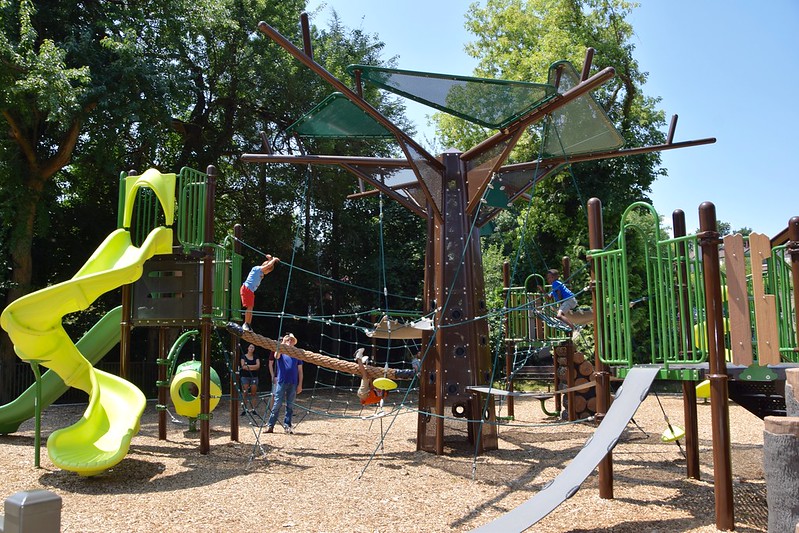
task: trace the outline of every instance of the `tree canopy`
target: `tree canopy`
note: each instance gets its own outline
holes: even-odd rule
[[[416,310],[421,292],[426,237],[423,222],[396,203],[375,197],[350,201],[347,196],[358,188],[354,176],[328,166],[247,165],[238,158],[243,153],[270,150],[280,153],[398,156],[396,147],[384,141],[309,140],[286,135],[287,128],[331,92],[331,88],[255,29],[263,19],[294,42],[302,42],[298,19],[307,1],[166,0],[130,3],[0,0],[0,113],[4,127],[0,133],[0,210],[4,223],[0,231],[0,296],[7,303],[33,290],[70,277],[116,224],[119,172],[154,167],[173,173],[185,165],[203,171],[210,163],[218,167],[216,241],[238,223],[244,225],[245,264],[260,262],[262,253],[273,253],[317,276],[295,272],[290,293],[284,293],[289,270],[278,267],[262,290],[264,301],[283,302],[291,311],[325,314],[386,306]],[[663,113],[655,108],[659,99],[642,94],[645,78],[633,56],[632,27],[625,19],[634,5],[621,0],[491,0],[470,5],[465,22],[475,39],[466,50],[480,61],[475,76],[543,82],[550,63],[566,58],[580,68],[586,47],[595,47],[594,68],[615,67],[618,77],[594,94],[630,147],[663,142]],[[489,287],[502,282],[496,267],[504,260],[520,260],[516,282],[532,271],[555,265],[564,254],[580,259],[587,246],[585,203],[591,195],[603,200],[609,234],[615,234],[620,213],[632,202],[645,199],[653,180],[664,174],[658,154],[575,165],[535,186],[530,204],[513,207],[495,220],[497,230],[484,242]],[[311,27],[315,60],[344,81],[346,65],[353,63],[394,67],[377,35],[349,29],[336,16],[327,28]],[[438,115],[438,145],[469,148],[493,132],[451,117]],[[410,134],[402,101],[367,85],[365,98]],[[4,391],[16,359],[4,332],[0,349],[0,391]],[[533,128],[512,154],[512,162],[536,159],[540,140]],[[79,334],[119,298],[112,293],[72,325]]]

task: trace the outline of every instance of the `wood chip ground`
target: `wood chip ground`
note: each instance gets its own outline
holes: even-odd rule
[[[564,424],[545,417],[536,400],[516,401],[516,421],[499,426],[500,447],[475,458],[461,427],[447,422],[447,455],[438,456],[416,450],[416,415],[412,410],[364,421],[353,394],[333,392],[314,394],[303,392],[298,399],[312,410],[298,409],[296,434],[262,433],[242,418],[239,443],[230,441],[228,402],[223,399],[211,420],[211,451],[206,456],[199,453],[199,433],[190,432],[184,420],[168,422],[168,440],[159,440],[156,409],[150,402],[128,456],[112,470],[90,479],[54,467],[42,446],[41,468],[35,469],[33,421],[25,422],[18,433],[0,437],[0,467],[3,473],[0,499],[22,490],[49,489],[63,497],[62,526],[63,532],[189,531],[196,532],[241,531],[344,532],[434,532],[467,531],[488,522],[532,497],[567,465],[594,430],[592,423]],[[614,499],[599,499],[595,470],[574,496],[531,529],[537,532],[715,532],[710,404],[699,404],[701,481],[687,479],[685,461],[678,446],[659,439],[666,426],[657,398],[650,393],[614,450]],[[730,408],[736,532],[767,530],[766,490],[762,467],[763,422],[734,403]],[[84,406],[51,406],[43,415],[43,436],[80,418]],[[682,398],[659,395],[671,423],[683,426]]]

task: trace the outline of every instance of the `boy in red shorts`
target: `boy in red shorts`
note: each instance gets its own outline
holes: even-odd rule
[[[240,293],[242,305],[245,309],[245,315],[243,327],[244,331],[252,331],[251,324],[255,298],[254,294],[266,274],[271,272],[280,259],[267,254],[266,259],[262,264],[252,267],[247,276],[240,289]]]

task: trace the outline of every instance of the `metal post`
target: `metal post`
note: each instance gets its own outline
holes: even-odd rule
[[[687,477],[700,480],[698,424],[698,419],[696,403],[696,381],[682,381],[685,428],[685,435],[687,470]],[[678,297],[678,309],[680,321],[679,349],[684,352],[693,350],[689,334],[692,315],[688,307],[687,267],[686,263],[688,259],[685,244],[679,243],[677,249],[677,257],[679,273],[679,279],[683,280],[682,286],[674,287]],[[686,236],[685,214],[682,210],[678,209],[673,212],[672,218],[675,238]]]
[[[510,333],[510,316],[507,312],[504,317],[505,344],[506,350],[506,374],[508,377],[508,391],[513,393],[514,387],[512,376],[513,370],[512,360],[513,354],[513,341],[509,339]],[[508,261],[503,261],[503,281],[505,302],[510,302],[510,290],[511,286],[510,273],[510,265]],[[512,395],[507,398],[508,414],[512,421],[514,415],[514,399]]]
[[[42,398],[41,375],[39,367],[39,361],[29,360],[29,363],[34,374],[35,380],[35,401],[34,405],[35,425],[35,434],[34,436],[35,444],[34,463],[36,468],[40,468],[41,442],[41,406]]]
[[[34,490],[15,493],[4,501],[5,516],[0,516],[0,532],[11,533],[58,533],[61,529],[61,521],[62,499],[59,495],[47,490]]]
[[[167,327],[163,326],[158,328],[158,376],[157,380],[158,384],[158,436],[159,440],[167,440],[166,418],[167,396],[168,398],[167,390],[169,385],[167,381],[167,357],[168,351],[166,347],[167,342],[166,337]]]
[[[788,248],[791,258],[791,267],[794,305],[794,309],[799,309],[799,216],[795,216],[790,219],[788,223]],[[796,346],[799,346],[799,313],[794,313],[796,322],[795,327],[795,331],[797,335]]]
[[[719,258],[719,236],[715,208],[711,202],[703,202],[699,207],[699,217],[701,236],[701,243],[707,310],[706,322],[708,341],[708,356],[710,371],[711,424],[712,428],[715,506],[716,512],[716,528],[723,530],[734,530],[734,513],[731,459],[731,440],[729,419],[728,380],[726,368]]]
[[[597,296],[596,286],[600,286],[602,282],[600,271],[596,268],[592,257],[589,262],[592,281],[592,300],[594,311],[595,339],[595,355],[594,362],[597,400],[596,417],[597,423],[601,422],[610,406],[610,376],[608,367],[601,360],[602,349],[600,324],[603,317],[603,302]],[[602,250],[604,246],[602,211],[601,201],[597,198],[591,198],[588,202],[589,250]],[[612,452],[609,451],[599,464],[599,487],[600,497],[604,499],[613,499],[613,471]]]
[[[204,239],[204,247],[202,293],[201,339],[202,348],[201,359],[201,375],[200,450],[200,454],[208,454],[210,450],[210,379],[212,322],[211,317],[213,310],[213,275],[214,247],[205,243],[213,242],[213,229],[215,186],[216,182],[217,170],[214,166],[208,166],[207,170],[205,224]]]
[[[234,371],[231,373],[229,381],[230,399],[230,437],[232,441],[239,441],[239,391],[237,378],[239,370],[240,359],[238,356],[238,339],[234,336],[230,334],[230,343],[229,347],[230,353],[230,366]],[[241,239],[243,235],[243,230],[240,224],[234,225],[234,240],[233,251],[237,254],[241,254]],[[237,287],[231,287],[231,290],[237,290]]]

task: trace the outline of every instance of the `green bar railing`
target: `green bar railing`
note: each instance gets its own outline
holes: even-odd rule
[[[521,341],[526,341],[530,339],[529,333],[529,312],[527,307],[528,301],[526,290],[522,287],[511,287],[508,291],[508,331],[506,335],[508,340]]]
[[[190,168],[185,167],[180,170],[179,179],[177,229],[178,240],[185,249],[200,248],[205,244],[205,229],[207,182],[206,174]]]
[[[781,360],[794,363],[799,362],[799,354],[796,342],[797,335],[795,317],[796,311],[793,298],[793,283],[790,260],[786,244],[772,249],[772,256],[768,263],[768,278],[769,286],[776,297],[779,341]]]
[[[657,245],[659,249],[659,260],[654,268],[657,272],[657,282],[652,289],[656,310],[652,316],[652,320],[656,325],[653,329],[653,353],[659,354],[653,361],[667,366],[671,363],[691,364],[705,362],[708,354],[706,328],[704,327],[706,312],[706,301],[704,293],[702,261],[698,252],[698,239],[696,234],[682,237],[660,241]],[[687,251],[684,255],[680,252],[683,248]]]

